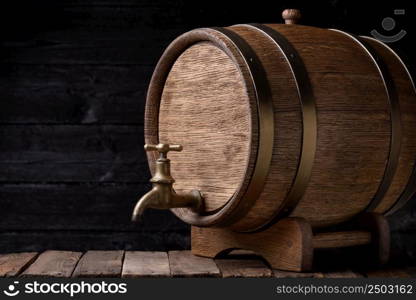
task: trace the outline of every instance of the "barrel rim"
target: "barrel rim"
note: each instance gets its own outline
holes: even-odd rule
[[[251,118],[251,136],[249,156],[247,162],[245,178],[232,197],[219,209],[204,215],[187,208],[176,208],[171,211],[181,219],[190,224],[200,226],[224,226],[237,221],[245,215],[256,201],[264,185],[271,159],[273,147],[273,107],[269,108],[270,116],[263,117],[262,113],[267,112],[262,105],[271,103],[270,91],[267,91],[268,84],[267,80],[260,91],[256,85],[256,77],[252,72],[253,65],[257,65],[257,69],[262,67],[253,50],[250,56],[245,55],[247,50],[240,47],[245,40],[236,42],[236,38],[229,30],[222,28],[203,28],[190,31],[180,36],[168,46],[157,64],[150,83],[147,95],[145,114],[145,135],[146,143],[158,143],[158,118],[160,101],[164,85],[170,70],[178,57],[182,54],[184,50],[197,43],[206,41],[211,42],[225,52],[237,66],[245,83],[250,102],[249,104],[252,111]],[[152,173],[153,163],[156,158],[154,153],[148,153],[148,160]]]

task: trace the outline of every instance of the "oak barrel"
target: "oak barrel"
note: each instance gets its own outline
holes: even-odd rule
[[[148,91],[145,116],[145,140],[147,144],[168,143],[183,145],[183,152],[171,154],[172,174],[176,181],[174,188],[179,191],[200,190],[204,197],[204,212],[197,213],[185,208],[177,208],[172,211],[184,221],[197,226],[230,226],[234,230],[247,232],[261,230],[287,216],[303,217],[315,227],[322,227],[342,223],[365,211],[372,211],[386,214],[397,211],[415,192],[416,124],[416,95],[411,77],[403,62],[388,46],[372,38],[355,36],[345,32],[292,24],[247,24],[221,28],[195,29],[180,36],[168,46],[155,69]],[[155,152],[148,152],[150,169],[154,167]]]

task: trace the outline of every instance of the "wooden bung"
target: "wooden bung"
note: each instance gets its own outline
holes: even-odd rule
[[[286,25],[287,24],[298,24],[298,23],[302,16],[299,10],[295,9],[285,9],[282,13],[282,17],[284,20]]]

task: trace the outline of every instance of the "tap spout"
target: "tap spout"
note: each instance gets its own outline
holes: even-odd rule
[[[134,222],[138,221],[140,217],[143,213],[145,210],[152,202],[157,200],[158,194],[156,189],[153,189],[149,191],[149,192],[142,196],[135,206],[133,212],[132,217],[132,221]]]
[[[197,190],[193,190],[189,192],[185,193],[176,193],[172,187],[163,183],[154,183],[153,188],[140,199],[137,203],[133,211],[132,217],[132,221],[137,221],[144,212],[146,208],[161,209],[166,209],[182,207],[188,207],[196,211],[202,210],[203,200],[201,193]]]
[[[170,171],[170,161],[167,157],[167,151],[181,151],[183,146],[177,145],[159,144],[157,145],[145,145],[145,151],[158,151],[160,155],[156,161],[155,172],[150,181],[153,185],[152,189],[141,198],[137,203],[133,211],[132,217],[132,221],[137,221],[146,208],[165,209],[184,207],[190,208],[196,211],[201,211],[203,207],[203,198],[201,194],[198,190],[192,190],[188,192],[183,192],[177,193],[172,186],[175,181],[172,177]]]

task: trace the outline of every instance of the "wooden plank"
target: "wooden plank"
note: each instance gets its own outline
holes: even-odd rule
[[[8,211],[0,219],[0,230],[26,230],[30,224],[31,230],[110,230],[137,231],[138,225],[131,222],[131,213],[138,198],[150,189],[150,184],[106,184],[93,183],[89,184],[10,184],[0,185],[0,197],[3,209]],[[162,227],[167,228],[171,231],[187,231],[187,226],[168,211],[162,210],[147,210],[139,227],[145,231],[160,231]],[[13,244],[18,243],[14,240]],[[87,248],[95,247],[93,245]]]
[[[12,185],[0,185],[0,197],[3,207],[7,208],[8,213],[3,215],[0,219],[0,229],[17,230],[27,229],[29,223],[31,229],[50,230],[84,230],[93,229],[102,230],[121,229],[125,230],[137,228],[137,225],[131,224],[130,215],[139,195],[143,194],[148,190],[149,186],[132,185],[92,184],[86,185],[56,184],[14,184]],[[171,226],[175,226],[175,222],[171,222]],[[126,201],[119,201],[115,199],[123,199]],[[114,211],[119,212],[114,215]],[[153,215],[153,211],[149,214]]]
[[[221,273],[213,259],[202,257],[192,255],[190,251],[168,251],[169,261],[172,276],[177,277],[219,277]]]
[[[22,23],[31,24],[30,33],[34,32],[36,38],[47,38],[53,41],[57,38],[63,38],[68,31],[58,31],[59,27],[66,29],[73,27],[87,33],[92,32],[91,37],[101,38],[106,33],[117,32],[122,36],[125,31],[131,32],[132,28],[136,29],[153,29],[154,33],[150,34],[144,31],[142,35],[150,40],[160,34],[171,29],[180,27],[182,32],[194,28],[204,26],[221,25],[241,23],[242,19],[248,21],[253,18],[271,20],[276,19],[276,11],[280,11],[280,7],[264,1],[258,6],[242,6],[237,9],[231,2],[217,1],[212,0],[208,3],[197,2],[157,1],[124,1],[120,3],[116,1],[71,1],[67,4],[62,6],[61,1],[43,2],[38,2],[27,7],[25,2],[26,14],[17,3],[14,13],[9,7],[3,15],[3,24],[15,29],[12,33],[6,32],[17,39],[27,38],[29,29],[22,27]],[[50,31],[48,36],[38,36],[45,31]],[[140,31],[129,35],[140,37]],[[215,14],[216,23],[212,22]]]
[[[322,278],[324,277],[322,273],[318,272],[299,272],[285,271],[274,269],[273,272],[274,277],[279,278]]]
[[[342,271],[332,272],[327,272],[323,273],[323,277],[326,278],[359,278],[364,277],[364,276],[356,272],[354,272],[350,270],[346,270]]]
[[[37,258],[35,262],[31,265],[23,272],[21,276],[26,277],[70,277],[78,261],[82,254],[81,252],[63,251],[58,251],[50,250],[44,252]]]
[[[44,161],[57,161],[65,158],[68,160],[75,159],[87,161],[99,161],[97,160],[109,161],[112,155],[120,154],[121,158],[130,157],[130,162],[134,159],[145,160],[141,158],[145,153],[143,147],[143,142],[139,139],[130,141],[143,132],[143,126],[139,125],[65,125],[29,125],[25,126],[17,125],[6,125],[0,126],[0,133],[4,142],[0,145],[0,159],[5,162],[8,160],[22,162],[36,159]],[[139,150],[135,157],[130,156]],[[21,155],[14,151],[22,151]],[[22,141],[23,137],[27,142]]]
[[[19,42],[6,42],[2,44],[5,51],[10,51],[10,56],[5,59],[0,57],[0,63],[29,64],[50,64],[57,65],[76,64],[81,65],[85,64],[94,65],[155,65],[163,52],[165,46],[178,35],[180,31],[176,30],[169,30],[161,31],[142,27],[134,32],[130,31],[132,35],[123,39],[118,39],[104,36],[103,40],[85,33],[78,35],[72,39],[65,39],[63,31],[60,39],[52,40],[26,40]],[[140,29],[143,30],[143,34],[139,34]],[[157,35],[152,38],[152,34]]]
[[[416,267],[407,267],[403,270],[406,270],[404,271],[410,275],[410,277],[415,278],[416,278]]]
[[[170,277],[170,269],[168,256],[166,252],[137,251],[127,251],[125,254],[125,258],[123,263],[122,276],[123,278],[132,277]]]
[[[149,176],[147,160],[143,147],[143,141],[138,137],[143,136],[143,126],[114,126],[110,125],[102,126],[95,125],[91,126],[76,126],[68,125],[46,126],[39,125],[29,126],[5,126],[0,126],[0,135],[2,139],[0,146],[0,160],[2,164],[0,171],[0,181],[7,182],[125,182],[134,182],[141,183],[148,182]]]
[[[116,247],[120,249],[137,249],[145,251],[159,249],[162,245],[167,248],[174,249],[189,247],[189,230],[184,223],[181,231],[175,230],[171,231],[167,230],[161,223],[159,229],[147,230],[139,230],[141,225],[137,225],[136,229],[131,231],[123,231],[78,230],[74,231],[70,230],[25,230],[0,232],[0,252],[29,251],[33,249],[71,249],[74,251],[81,251],[92,248],[99,249],[113,249]],[[144,217],[143,223],[159,223],[158,219]],[[171,213],[165,210],[166,217]]]
[[[124,255],[124,251],[87,251],[80,260],[76,268],[73,273],[73,277],[119,277],[121,273],[122,266],[122,262]]]
[[[238,248],[243,249],[249,249],[260,255],[269,263],[272,268],[294,271],[306,271],[311,269],[312,265],[312,259],[311,234],[310,225],[301,219],[291,218],[285,218],[267,229],[253,234],[248,234],[234,231],[228,228],[200,227],[192,226],[191,231],[191,241],[192,253],[206,257],[215,257],[219,254],[227,250]]]
[[[34,160],[32,164],[30,161],[14,162],[9,161],[2,164],[0,171],[0,182],[5,183],[13,183],[21,181],[23,183],[38,183],[42,182],[49,183],[92,183],[96,182],[111,183],[119,183],[126,182],[131,183],[144,184],[146,179],[149,179],[147,166],[138,162],[134,162],[130,163],[117,161],[116,156],[113,161],[104,161],[101,165],[96,161],[84,162],[81,160],[72,161],[68,160],[44,162]]]
[[[413,276],[404,269],[406,268],[386,268],[384,269],[373,270],[365,271],[364,273],[366,277],[372,278],[376,277],[377,278],[410,278]]]
[[[315,234],[313,237],[313,248],[316,249],[325,248],[323,249],[344,247],[369,244],[371,241],[371,232],[367,231],[342,231],[340,232],[327,232]]]
[[[11,68],[6,77],[0,81],[0,94],[2,101],[2,108],[0,112],[0,124],[125,124],[143,124],[145,91],[153,71],[154,66],[120,66],[110,67],[106,66],[76,65],[18,65]]]
[[[154,9],[159,7],[163,4],[167,3],[167,8],[169,8],[173,5],[168,3],[163,0],[155,0],[151,1],[147,0],[143,0],[139,1],[135,0],[60,0],[62,1],[48,3],[48,6],[67,8],[72,8],[74,7],[79,9],[85,7],[89,8],[102,7],[112,8],[125,7],[140,8],[144,8],[149,7],[149,9]]]
[[[0,254],[0,277],[10,277],[19,275],[22,271],[36,259],[38,252],[25,252],[23,253],[16,253]]]
[[[223,278],[231,278],[246,277],[250,278],[263,277],[271,277],[272,273],[271,269],[266,266],[261,260],[257,259],[247,259],[242,257],[234,259],[230,258],[219,259],[215,259],[215,262],[220,270]]]

